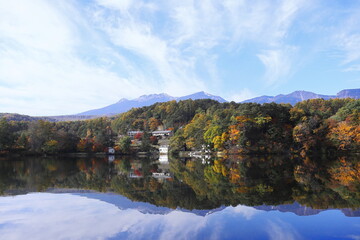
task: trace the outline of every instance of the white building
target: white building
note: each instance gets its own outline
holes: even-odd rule
[[[168,152],[169,146],[167,145],[161,145],[159,148],[160,155],[161,154],[168,154]]]
[[[153,131],[152,134],[154,136],[169,136],[173,133],[172,132],[171,130],[165,130],[161,131]]]
[[[137,134],[143,134],[143,131],[128,131],[127,134],[129,137],[133,137]]]

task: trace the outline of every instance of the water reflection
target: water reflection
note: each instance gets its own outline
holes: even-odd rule
[[[224,206],[236,206],[240,204],[250,206],[258,206],[262,205],[273,206],[296,203],[312,209],[356,209],[360,207],[360,164],[357,156],[300,158],[295,156],[286,157],[282,156],[273,156],[251,157],[233,156],[204,161],[195,158],[181,159],[170,159],[163,157],[159,159],[143,158],[111,158],[72,158],[68,157],[54,158],[40,158],[4,159],[0,161],[0,193],[4,195],[14,195],[30,192],[41,192],[56,188],[88,189],[103,192],[112,192],[119,193],[133,200],[147,202],[152,204],[171,208],[198,209],[212,209]]]
[[[31,194],[0,198],[0,236],[4,239],[48,239],[335,239],[355,239],[360,236],[359,220],[355,218],[347,218],[338,210],[324,212],[305,219],[291,213],[283,213],[276,211],[265,211],[250,207],[241,205],[223,208],[218,211],[209,211],[205,214],[197,214],[197,212],[188,212],[178,209],[160,208],[150,204],[132,202],[123,197],[116,200],[107,194],[92,193],[72,194],[33,193]],[[108,197],[112,202],[107,201]],[[316,231],[313,230],[316,224]]]

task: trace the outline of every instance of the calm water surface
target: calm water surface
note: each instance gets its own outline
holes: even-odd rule
[[[164,157],[160,159],[132,158],[71,158],[67,157],[49,158],[0,158],[0,239],[250,239],[360,239],[360,165],[358,156],[329,158],[323,157],[308,158],[284,157],[243,157],[238,156],[225,159],[168,159]]]

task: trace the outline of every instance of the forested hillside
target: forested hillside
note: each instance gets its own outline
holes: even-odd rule
[[[199,100],[172,101],[154,104],[148,107],[134,108],[127,112],[110,118],[99,118],[85,121],[51,122],[42,120],[36,121],[14,121],[4,118],[0,119],[0,149],[3,153],[10,152],[54,153],[69,152],[102,152],[108,147],[115,147],[119,153],[125,153],[129,151],[129,142],[128,131],[144,131],[143,141],[148,141],[151,135],[146,133],[159,129],[166,129],[173,130],[174,135],[171,139],[171,151],[176,152],[183,150],[192,150],[207,149],[237,154],[264,153],[282,153],[292,151],[304,153],[329,150],[350,151],[360,152],[360,100],[348,99],[313,99],[298,103],[293,107],[289,104],[267,103],[263,104],[251,103],[220,103],[214,100],[205,99]]]

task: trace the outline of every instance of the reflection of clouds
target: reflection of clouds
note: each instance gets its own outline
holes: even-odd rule
[[[30,235],[32,239],[104,239],[124,233],[127,239],[131,239],[148,238],[149,234],[153,234],[159,239],[181,239],[192,238],[197,231],[206,226],[206,219],[200,216],[185,212],[173,211],[166,215],[150,214],[144,214],[136,210],[131,209],[125,210],[120,210],[115,206],[101,201],[73,195],[69,194],[60,194],[39,193],[10,197],[0,197],[0,236],[4,239],[27,239]]]
[[[13,197],[0,197],[0,236],[4,239],[24,239],[30,236],[34,239],[103,239],[116,236],[131,239],[147,238],[152,235],[158,239],[191,239],[199,235],[206,235],[213,239],[218,239],[225,228],[226,215],[238,216],[239,214],[249,220],[255,214],[257,210],[246,206],[228,207],[223,211],[208,215],[206,217],[200,216],[187,212],[173,211],[165,215],[153,214],[144,214],[134,209],[120,210],[116,206],[94,199],[68,194],[34,193],[36,194],[21,195]]]
[[[44,193],[42,194],[32,194],[13,197],[6,197],[0,198],[0,203],[1,207],[0,214],[0,224],[9,223],[6,227],[0,229],[0,236],[4,239],[26,239],[30,237],[33,239],[81,239],[102,238],[113,235],[119,230],[109,223],[107,219],[112,218],[116,221],[118,210],[115,206],[109,205],[96,200],[91,200],[81,197],[76,197],[66,194],[50,194]]]
[[[333,236],[340,232],[346,232],[351,239],[359,239],[359,228],[355,225],[360,222],[355,218],[346,218],[339,212],[330,211],[316,216],[309,216],[305,218],[275,211],[268,212],[245,206],[228,207],[224,209],[205,216],[200,216],[190,212],[184,212],[177,210],[170,210],[164,215],[143,213],[135,208],[129,208],[123,211],[116,206],[99,200],[76,195],[68,194],[37,193],[12,197],[0,197],[0,238],[8,240],[21,239],[153,239],[268,239],[302,239],[296,228],[300,227],[304,238],[318,237],[322,235]],[[316,223],[318,227],[318,232],[312,232],[312,228]]]
[[[360,240],[360,235],[348,235],[347,238],[355,240]]]
[[[276,240],[285,240],[302,239],[299,233],[289,224],[278,219],[276,221],[268,221],[268,224],[266,228],[267,234],[268,232],[269,239]]]
[[[4,239],[26,239],[29,235],[33,239],[104,239],[108,238],[135,239],[221,239],[225,238],[231,239],[238,234],[251,236],[252,222],[256,220],[255,215],[261,215],[262,211],[245,206],[228,207],[219,212],[215,212],[204,217],[187,212],[183,212],[174,210],[165,215],[155,214],[144,214],[135,209],[121,210],[115,206],[99,200],[68,194],[36,193],[32,194],[0,198],[0,236]],[[294,239],[294,234],[280,224],[271,222],[267,230],[271,239]],[[238,229],[240,225],[249,226],[244,228]]]
[[[126,225],[126,227],[122,229],[122,233],[126,231],[126,239],[151,239],[152,234],[157,239],[190,239],[203,227],[205,227],[205,222],[203,217],[194,215],[189,213],[174,211],[166,215],[143,214],[134,210],[126,210],[127,214],[124,216],[123,221],[116,223],[122,225]]]

